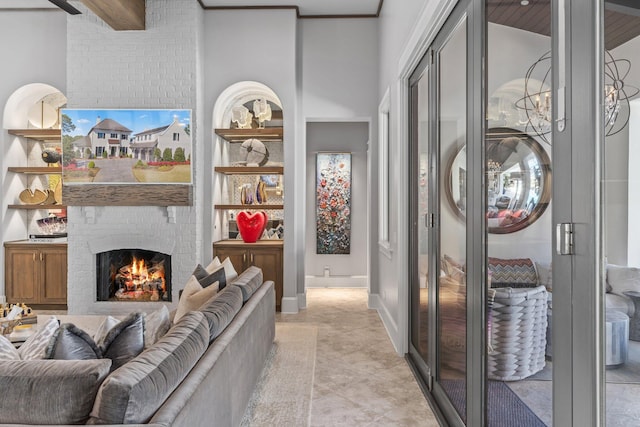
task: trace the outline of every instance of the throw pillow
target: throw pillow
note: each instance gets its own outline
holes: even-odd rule
[[[2,399],[0,399],[0,424],[23,425],[64,425],[85,424],[92,409],[99,386],[108,374],[111,360],[81,360],[77,361],[53,360],[23,361],[5,361],[0,364],[0,386],[3,391]]]
[[[612,289],[611,292],[622,296],[624,291],[640,291],[640,268],[622,266],[610,264],[607,267],[607,282]]]
[[[538,284],[545,286],[548,292],[552,292],[552,263],[546,263],[536,262],[535,265],[538,277]]]
[[[229,282],[233,281],[238,275],[238,274],[233,265],[231,261],[228,257],[221,263],[218,257],[215,257],[209,265],[205,269],[209,274],[213,273],[220,265],[223,265],[225,270],[226,281]]]
[[[0,361],[13,360],[20,360],[20,355],[15,347],[11,341],[3,335],[0,335]]]
[[[168,308],[164,305],[159,309],[146,315],[144,319],[144,332],[145,342],[144,347],[147,348],[155,343],[160,338],[166,334],[171,325],[170,314]]]
[[[101,358],[101,352],[91,336],[81,329],[70,323],[63,323],[54,334],[46,350],[45,355],[45,359],[72,360],[85,360]]]
[[[204,268],[201,264],[198,264],[194,270],[193,274],[198,280],[200,284],[203,288],[211,285],[218,281],[218,289],[221,290],[226,286],[226,277],[225,270],[223,264],[214,269],[211,273]]]
[[[49,320],[22,344],[18,351],[22,360],[45,359],[45,353],[49,343],[55,332],[59,327],[59,320],[53,315]]]
[[[497,288],[503,287],[522,288],[533,288],[538,286],[538,279],[534,265],[530,258],[526,258],[504,259],[489,257],[488,262],[488,267],[492,275],[492,287]]]
[[[121,321],[112,316],[106,316],[94,334],[93,339],[96,343],[102,341],[108,332],[110,330]]]
[[[196,277],[192,275],[185,286],[185,287],[179,300],[174,319],[174,324],[178,322],[184,315],[190,311],[196,310],[202,306],[205,302],[218,292],[218,286],[215,284],[205,288],[201,286]]]
[[[134,312],[129,315],[110,330],[98,345],[102,353],[103,358],[108,358],[112,360],[111,371],[115,370],[140,354],[144,349],[144,317],[142,312]]]

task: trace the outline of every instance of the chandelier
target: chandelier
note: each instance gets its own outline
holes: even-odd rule
[[[515,107],[525,111],[526,119],[523,124],[526,132],[534,131],[545,143],[551,144],[550,137],[552,129],[552,108],[550,83],[551,73],[551,53],[549,50],[528,68],[525,78],[524,96],[516,101]],[[640,91],[637,87],[626,84],[624,80],[630,72],[631,64],[628,59],[614,59],[610,52],[605,49],[604,78],[604,99],[603,97],[605,136],[615,135],[625,128],[629,121],[629,100],[637,95]],[[541,79],[533,78],[540,75]]]

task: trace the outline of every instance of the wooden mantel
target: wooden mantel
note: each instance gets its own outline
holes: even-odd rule
[[[119,31],[126,30],[145,30],[145,0],[82,0],[80,1],[115,30]]]

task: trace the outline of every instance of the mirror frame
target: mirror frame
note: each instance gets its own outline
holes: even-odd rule
[[[515,129],[504,127],[494,127],[487,130],[485,136],[485,153],[489,148],[489,144],[494,144],[499,142],[508,137],[516,137],[535,155],[539,162],[541,168],[542,180],[542,192],[538,202],[530,214],[523,220],[505,226],[495,227],[491,227],[487,226],[488,233],[497,234],[503,234],[512,233],[524,229],[539,219],[546,210],[551,200],[552,184],[552,173],[549,156],[539,142],[530,135],[524,132]],[[466,216],[458,207],[453,197],[452,186],[452,169],[456,159],[467,146],[463,146],[460,150],[456,151],[449,161],[445,173],[445,193],[451,208],[458,216],[462,221],[466,220]],[[487,169],[486,164],[484,169],[485,183],[484,188],[487,189],[486,183]]]

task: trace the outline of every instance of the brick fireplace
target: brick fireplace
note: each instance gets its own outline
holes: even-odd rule
[[[192,164],[193,170],[193,206],[68,206],[68,310],[70,314],[124,314],[137,310],[149,312],[169,303],[174,307],[178,299],[178,291],[182,289],[202,256],[204,212],[202,191],[203,145],[204,133],[200,130],[203,120],[202,77],[198,57],[202,41],[203,10],[198,3],[188,0],[157,0],[146,4],[146,31],[115,31],[78,1],[76,6],[84,13],[67,20],[67,108],[192,109],[191,133],[193,142]],[[171,257],[170,272],[166,272],[172,283],[166,301],[99,301],[96,283],[97,269],[96,254],[123,248],[131,248],[162,253]],[[163,196],[161,191],[155,196],[161,201]]]

